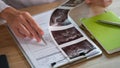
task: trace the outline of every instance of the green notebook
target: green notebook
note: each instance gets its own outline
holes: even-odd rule
[[[110,11],[108,11],[106,12],[101,14],[93,17],[88,18],[84,18],[80,20],[87,29],[95,38],[102,46],[107,52],[109,54],[119,51],[120,51],[120,26],[117,26],[103,23],[99,22],[96,21],[99,20],[106,20],[115,22],[119,22],[120,24],[120,19],[117,15]]]

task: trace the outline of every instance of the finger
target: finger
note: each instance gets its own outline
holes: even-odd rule
[[[19,17],[19,21],[21,21],[21,23],[27,30],[28,32],[29,30],[30,36],[31,37],[35,37],[34,31],[31,27],[27,22],[23,16],[22,15]]]
[[[19,33],[31,38],[32,38],[29,31],[27,30],[25,26],[20,23],[18,23],[18,25]]]
[[[11,26],[11,28],[17,37],[18,36],[20,38],[25,38],[26,36],[20,33],[19,34],[19,29],[17,28],[12,28]]]
[[[33,19],[30,14],[26,13],[28,14],[23,14],[26,16],[24,16],[28,22],[29,24],[35,32],[35,37],[37,40],[39,42],[41,38],[40,36],[44,34],[42,30],[41,30],[37,24]]]
[[[32,17],[29,13],[26,13],[25,17],[26,19],[33,28],[37,31],[38,31],[39,34],[43,35],[44,33],[42,30]]]

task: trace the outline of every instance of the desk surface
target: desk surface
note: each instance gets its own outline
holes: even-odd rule
[[[28,63],[20,50],[12,37],[7,29],[3,24],[1,27],[0,25],[0,30],[1,28],[0,33],[0,54],[6,54],[7,56],[10,67],[11,68],[30,68],[30,65]],[[99,56],[89,60],[79,63],[76,64],[69,67],[70,68],[116,68],[120,67],[120,52],[116,53],[115,53],[111,55],[106,54],[102,48],[101,48],[103,52],[103,54]],[[58,4],[59,6],[61,2],[57,2],[49,4],[45,5],[47,4],[40,6],[36,6],[28,8],[21,9],[27,11],[31,13],[31,15],[34,15],[38,13],[46,11],[50,9],[58,6]],[[37,11],[34,10],[38,9],[37,10]]]

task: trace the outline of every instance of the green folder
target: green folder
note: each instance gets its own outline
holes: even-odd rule
[[[108,12],[105,12],[96,16],[88,18],[82,18],[80,21],[94,37],[102,46],[107,52],[109,54],[119,51],[120,51],[120,26],[117,26],[103,23],[99,22],[96,21],[99,20],[106,20],[114,22],[119,22],[120,24],[120,18],[114,13],[110,11],[106,11]]]

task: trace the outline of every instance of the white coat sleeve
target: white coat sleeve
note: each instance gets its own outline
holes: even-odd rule
[[[5,8],[10,7],[6,4],[1,0],[0,1],[0,12],[2,12]]]
[[[10,7],[10,6],[6,4],[1,0],[0,1],[0,14],[5,8]],[[5,23],[3,19],[0,19],[0,25]]]

